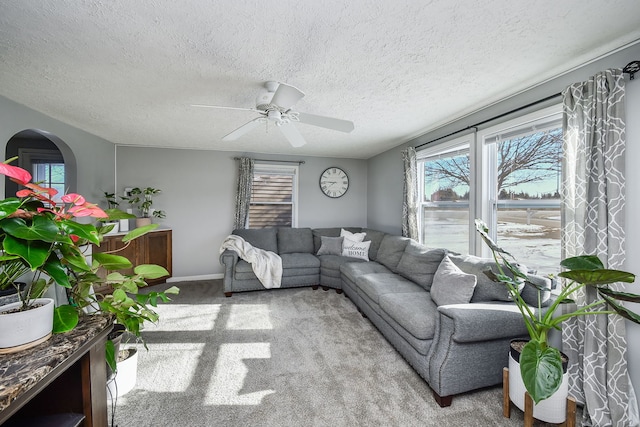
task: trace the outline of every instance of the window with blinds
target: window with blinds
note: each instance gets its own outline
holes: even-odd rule
[[[295,207],[297,180],[297,167],[270,167],[266,165],[256,165],[254,173],[252,193],[249,214],[249,228],[282,227],[295,227],[296,223]]]

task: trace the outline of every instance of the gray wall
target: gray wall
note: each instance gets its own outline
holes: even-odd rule
[[[551,81],[538,87],[508,99],[485,110],[425,135],[404,145],[388,151],[369,160],[368,193],[368,202],[367,218],[369,227],[399,234],[401,228],[402,200],[402,164],[400,154],[401,149],[409,145],[415,146],[467,127],[560,92],[571,83],[585,80],[596,72],[613,67],[622,67],[633,60],[640,60],[640,43]],[[640,222],[636,219],[640,209],[640,169],[637,165],[640,161],[640,72],[634,81],[628,80],[626,94],[627,121],[627,223],[625,227],[627,242],[627,269],[639,277],[635,284],[628,287],[636,293],[640,292]],[[629,371],[640,403],[640,325],[627,322],[627,332]],[[640,312],[640,304],[634,304],[634,309]],[[518,114],[532,110],[530,108]]]
[[[0,96],[0,144],[3,160],[7,142],[18,132],[29,129],[35,129],[47,132],[56,136],[65,143],[75,156],[77,169],[77,191],[90,201],[97,203],[101,202],[103,191],[114,189],[114,147],[112,143],[23,106],[8,99]],[[4,180],[1,180],[2,195],[4,193]]]
[[[218,275],[223,272],[218,260],[218,250],[223,240],[233,229],[234,198],[237,175],[237,162],[232,158],[243,154],[260,159],[285,160],[305,160],[304,164],[300,164],[298,227],[357,226],[366,226],[367,162],[362,160],[285,156],[269,156],[257,154],[196,150],[184,150],[119,146],[117,150],[117,178],[119,195],[127,187],[144,187],[149,186],[162,189],[162,193],[154,198],[154,207],[167,211],[167,218],[156,221],[173,229],[173,273],[175,277],[186,277]],[[329,166],[341,166],[350,177],[350,188],[342,198],[330,199],[321,193],[318,185],[320,173]]]

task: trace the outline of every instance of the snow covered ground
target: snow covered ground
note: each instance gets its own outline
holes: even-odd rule
[[[543,275],[559,273],[560,251],[560,220],[558,211],[539,211],[531,215],[523,211],[505,211],[499,213],[497,232],[498,236],[497,241],[500,246],[512,254],[519,262]],[[434,215],[424,218],[425,230],[423,241],[428,247],[443,247],[461,253],[468,253],[469,223],[468,213],[461,211],[449,211],[445,213],[441,211]]]

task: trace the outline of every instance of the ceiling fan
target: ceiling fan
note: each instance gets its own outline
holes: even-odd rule
[[[256,101],[256,108],[242,108],[210,105],[192,104],[193,107],[213,108],[239,110],[257,112],[260,116],[250,121],[223,137],[222,140],[227,141],[235,140],[247,133],[259,125],[270,122],[274,122],[293,147],[302,147],[306,142],[303,137],[293,123],[298,122],[348,133],[354,129],[354,124],[350,121],[294,111],[291,108],[306,95],[303,92],[293,86],[283,83],[268,80],[264,85],[267,90],[260,93]]]

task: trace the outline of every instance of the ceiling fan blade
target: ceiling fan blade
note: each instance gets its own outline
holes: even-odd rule
[[[290,85],[284,83],[280,83],[272,98],[271,103],[280,107],[285,110],[287,110],[294,105],[298,101],[306,95],[303,92],[296,88]]]
[[[265,118],[259,117],[249,122],[248,122],[230,133],[226,135],[221,139],[224,141],[231,141],[235,140],[257,127],[260,123],[265,121]]]
[[[221,109],[236,110],[248,111],[259,112],[263,112],[257,109],[247,108],[230,107],[224,106],[206,105],[200,104],[191,104],[190,107],[207,108]]]
[[[295,126],[291,123],[287,123],[279,126],[278,127],[285,137],[293,147],[301,147],[306,144],[306,142],[303,137]]]
[[[311,114],[305,113],[298,113],[299,122],[307,124],[326,128],[348,133],[354,130],[354,126],[353,122],[345,120]]]

